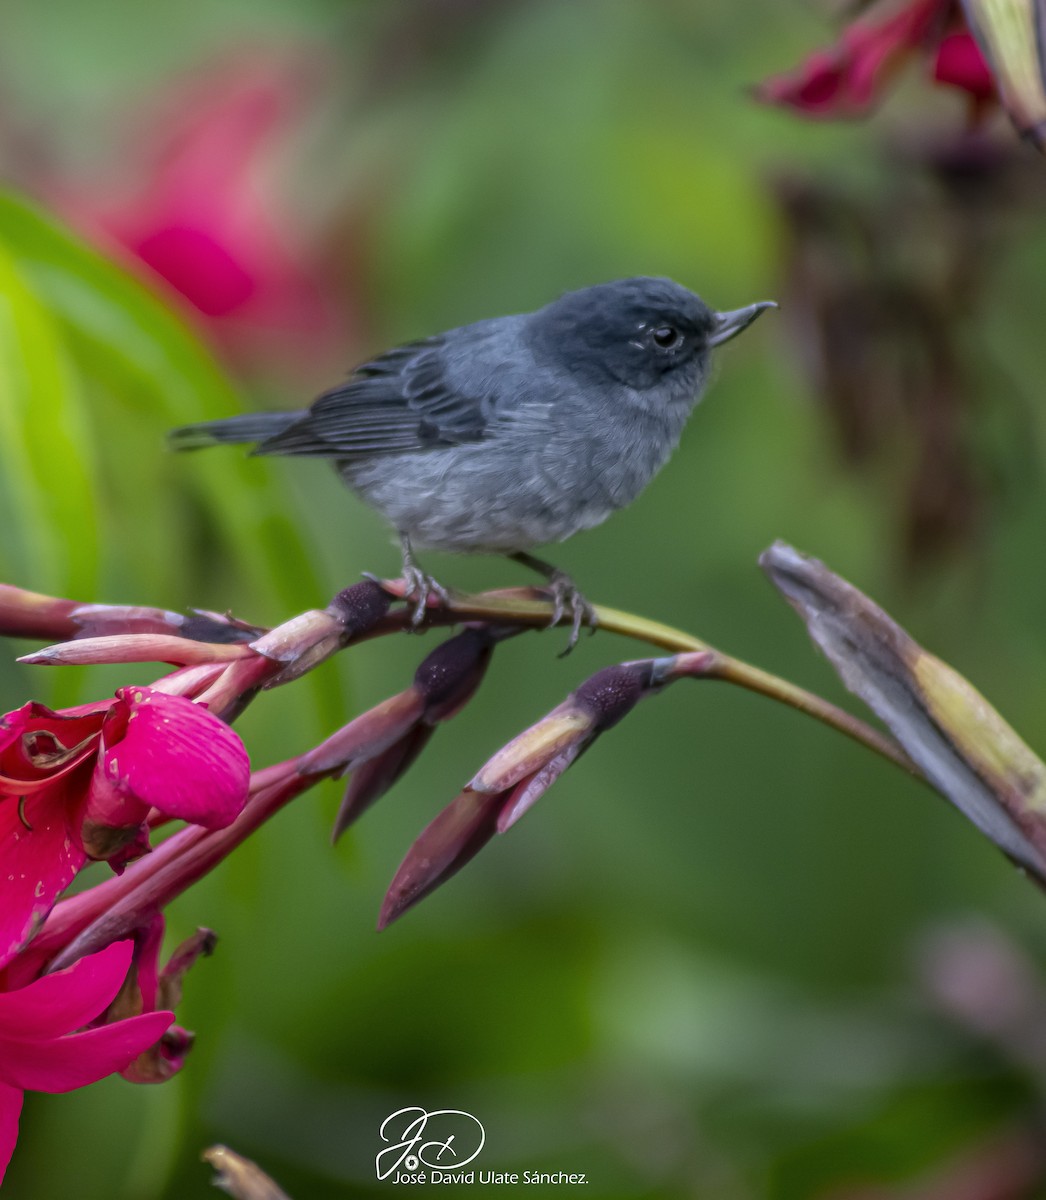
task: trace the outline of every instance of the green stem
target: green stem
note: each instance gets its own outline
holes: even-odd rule
[[[620,610],[596,605],[595,612],[599,629],[658,647],[671,653],[711,651],[714,656],[706,677],[719,679],[762,695],[800,711],[866,747],[918,779],[925,780],[922,772],[890,737],[817,695],[742,660],[722,652],[696,637],[667,625]],[[427,619],[440,623],[452,623],[464,617],[545,627],[553,609],[548,601],[538,598],[533,588],[510,591],[477,595],[451,595],[448,605],[427,615]],[[560,623],[569,623],[569,616]]]

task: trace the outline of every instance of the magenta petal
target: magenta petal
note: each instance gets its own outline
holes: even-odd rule
[[[162,912],[156,912],[149,921],[145,929],[139,932],[135,952],[137,975],[137,985],[141,1000],[141,1008],[145,1013],[157,1009],[157,995],[159,984],[159,957],[165,932],[166,922]]]
[[[106,711],[113,705],[111,699],[57,712],[35,702],[29,702],[20,709],[7,714],[0,722],[0,787],[9,794],[21,795],[49,784],[73,771],[87,758],[93,756]]]
[[[17,1141],[19,1118],[23,1101],[23,1089],[0,1082],[0,1183],[1,1185]]]
[[[100,762],[96,767],[91,780],[79,827],[79,839],[86,853],[91,859],[111,861],[116,870],[149,850],[147,819],[150,807],[126,788],[124,780],[113,780],[106,777]]]
[[[112,783],[141,802],[171,816],[213,829],[226,827],[241,813],[247,798],[250,769],[248,755],[238,735],[205,708],[181,696],[152,691],[144,688],[121,688],[116,695],[130,709],[124,734],[116,744],[106,744],[97,769]]]
[[[504,793],[488,794],[466,788],[426,828],[416,840],[398,869],[388,890],[379,915],[378,928],[382,929],[460,870],[494,836],[498,814],[505,798]]]
[[[167,1011],[137,1016],[63,1037],[47,1039],[10,1039],[6,1030],[0,1034],[0,1078],[16,1087],[47,1092],[63,1092],[85,1086],[115,1072],[123,1070],[141,1053],[156,1043],[173,1021],[174,1013]]]
[[[83,958],[64,970],[44,976],[17,990],[0,994],[0,1037],[51,1038],[58,1037],[84,1026],[104,1012],[122,986],[132,961],[133,944],[129,939],[112,944],[102,951]]]
[[[6,964],[37,929],[61,892],[67,887],[87,859],[83,849],[71,839],[66,820],[66,790],[61,780],[52,787],[36,792],[25,798],[21,814],[16,797],[0,797],[0,966]]]

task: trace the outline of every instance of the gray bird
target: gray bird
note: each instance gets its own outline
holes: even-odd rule
[[[637,277],[593,286],[567,294],[535,312],[484,320],[395,348],[355,369],[345,382],[322,394],[304,411],[248,414],[172,430],[170,443],[180,451],[218,443],[257,443],[252,454],[330,458],[345,483],[392,524],[401,538],[404,577],[420,623],[430,593],[446,599],[446,590],[418,566],[412,548],[505,555],[545,575],[555,603],[554,625],[568,609],[574,619],[568,650],[576,643],[582,621],[593,623],[594,613],[569,576],[526,551],[597,525],[635,499],[669,458],[709,378],[711,350],[749,326],[772,301],[718,314],[693,293],[668,279]]]

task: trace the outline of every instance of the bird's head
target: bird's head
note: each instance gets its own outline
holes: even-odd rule
[[[609,378],[641,393],[668,384],[673,397],[698,394],[707,374],[712,348],[730,339],[754,321],[773,302],[760,302],[735,311],[715,312],[695,294],[666,278],[635,277],[597,285],[568,293],[534,314],[532,329],[535,344],[542,355],[548,355],[577,374],[604,380]]]

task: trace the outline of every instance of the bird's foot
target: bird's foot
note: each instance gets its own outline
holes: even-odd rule
[[[568,612],[571,616],[571,630],[566,648],[560,653],[559,657],[565,657],[573,650],[579,640],[582,624],[588,624],[591,635],[595,633],[597,625],[597,616],[595,608],[586,598],[569,575],[557,569],[548,578],[550,596],[553,603],[553,612],[549,627],[555,627]]]
[[[434,578],[422,570],[414,557],[409,535],[401,530],[400,537],[402,556],[402,575],[404,583],[404,599],[413,601],[414,606],[411,622],[411,629],[416,631],[423,621],[429,598],[435,595],[443,605],[450,605],[450,595],[447,589]]]
[[[450,599],[448,590],[433,577],[422,570],[414,563],[404,563],[403,579],[406,585],[405,599],[413,600],[414,608],[411,620],[411,627],[416,630],[423,620],[430,596],[435,596],[446,606]]]
[[[591,634],[595,633],[598,623],[597,610],[583,595],[569,575],[551,564],[524,551],[518,551],[507,556],[512,560],[542,574],[548,582],[548,589],[553,605],[553,612],[549,627],[555,627],[568,612],[572,615],[571,632],[566,647],[558,657],[564,657],[571,652],[579,640],[581,624],[589,624]]]
[[[430,596],[435,596],[445,605],[450,602],[450,595],[448,590],[434,578],[412,564],[403,568],[403,600],[413,601],[413,611],[410,624],[412,630],[416,630],[423,620]],[[364,577],[380,585],[384,582],[381,577],[370,572],[362,572]]]

